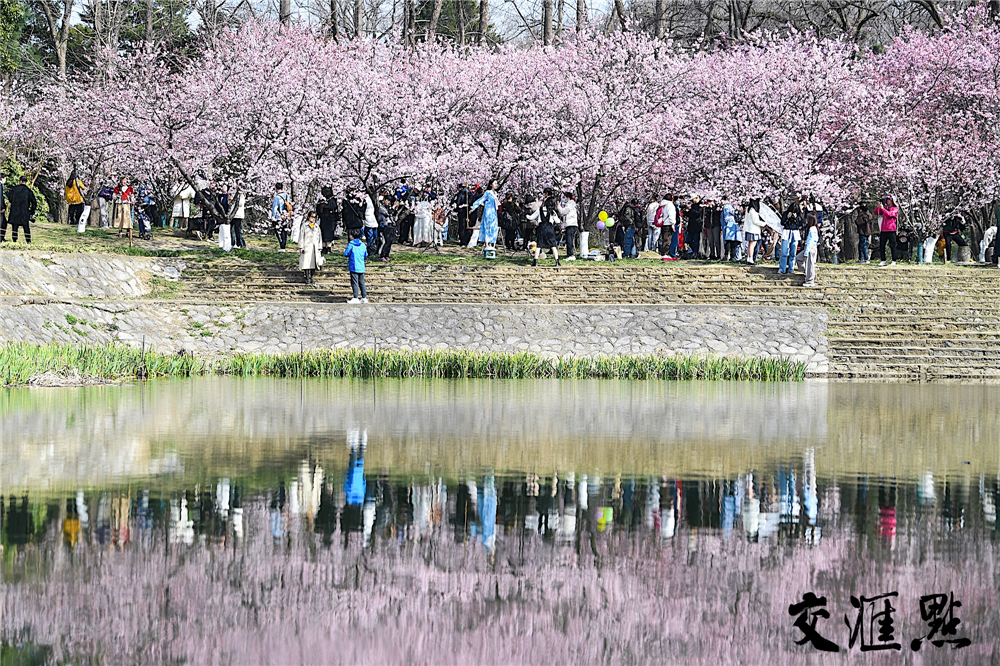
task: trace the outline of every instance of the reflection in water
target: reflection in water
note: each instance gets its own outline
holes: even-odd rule
[[[310,439],[281,442],[276,424],[227,424],[226,431],[197,430],[197,446],[177,441],[173,467],[162,475],[126,473],[101,483],[51,490],[27,464],[0,502],[3,572],[0,639],[42,647],[49,660],[98,658],[107,662],[424,662],[469,663],[644,661],[719,662],[740,654],[746,663],[830,658],[795,644],[800,635],[786,609],[809,591],[827,597],[830,619],[817,627],[846,650],[850,598],[898,591],[896,625],[904,659],[911,659],[910,640],[927,634],[918,607],[923,595],[952,593],[962,603],[960,633],[971,640],[960,659],[985,662],[1000,654],[996,591],[1000,585],[1000,536],[995,512],[1000,476],[989,439],[963,443],[970,465],[905,440],[914,425],[905,418],[895,432],[878,425],[880,442],[896,441],[939,463],[916,470],[896,452],[869,466],[876,453],[851,448],[841,437],[845,428],[869,445],[872,437],[844,423],[820,396],[837,385],[777,395],[768,387],[755,405],[811,412],[790,426],[750,427],[761,440],[719,438],[726,425],[678,426],[667,436],[643,425],[631,439],[614,435],[622,423],[557,436],[570,422],[507,423],[512,413],[537,409],[524,401],[491,407],[478,425],[461,411],[484,395],[481,384],[468,400],[441,401],[439,394],[396,400],[392,427],[345,409],[342,421],[317,419]],[[754,402],[753,389],[690,385],[710,414],[725,415],[724,401]],[[36,405],[27,406],[32,415],[5,413],[0,432],[33,419],[39,430],[25,433],[26,447],[60,427]],[[118,440],[133,453],[142,445],[156,455],[180,426],[171,424]],[[623,408],[640,421],[665,394],[626,392]],[[114,427],[85,435],[86,449],[115,457]],[[249,438],[242,450],[278,449],[232,467],[232,429]],[[428,437],[457,436],[456,420],[478,433],[448,448]],[[920,659],[954,659],[926,645]],[[405,419],[422,411],[434,417],[408,426]],[[861,454],[845,460],[832,457],[829,448]],[[540,393],[529,385],[523,393],[533,402]]]

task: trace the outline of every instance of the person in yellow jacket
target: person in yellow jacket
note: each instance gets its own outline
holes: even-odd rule
[[[84,197],[86,192],[86,188],[79,178],[75,169],[74,169],[65,186],[65,198],[69,208],[68,215],[68,221],[70,225],[77,225],[84,211]]]

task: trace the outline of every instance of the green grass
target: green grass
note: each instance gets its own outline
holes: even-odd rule
[[[34,376],[47,372],[62,374],[75,371],[83,376],[111,380],[180,376],[213,375],[292,377],[423,378],[532,378],[670,380],[704,379],[709,380],[798,381],[804,378],[806,365],[783,358],[692,356],[614,356],[550,359],[531,353],[375,350],[371,349],[327,350],[284,355],[242,354],[215,360],[199,359],[189,356],[166,355],[122,345],[80,346],[57,344],[39,346],[22,343],[6,343],[0,347],[0,385],[24,385]]]

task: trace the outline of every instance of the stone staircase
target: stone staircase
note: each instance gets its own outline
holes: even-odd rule
[[[372,266],[366,280],[373,301],[396,303],[546,303],[723,304],[824,307],[829,311],[830,376],[839,378],[930,379],[1000,379],[1000,272],[984,268],[820,266],[817,289],[801,288],[803,276],[778,276],[774,264],[755,267],[679,262],[661,266],[578,262],[558,268],[510,265],[424,265]],[[306,287],[300,272],[231,261],[185,269],[181,299],[197,302],[243,302],[266,301],[345,302],[351,295],[345,271],[338,265],[318,275],[315,287]]]

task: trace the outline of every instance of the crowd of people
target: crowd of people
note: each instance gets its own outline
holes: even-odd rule
[[[311,284],[339,237],[346,235],[355,301],[367,301],[363,268],[368,257],[389,263],[394,244],[432,250],[450,240],[470,249],[482,245],[485,257],[494,258],[498,245],[510,252],[527,252],[534,266],[550,253],[556,265],[579,259],[618,261],[654,254],[664,261],[687,259],[755,263],[776,261],[779,274],[790,275],[798,268],[805,273],[805,286],[814,286],[824,210],[821,204],[805,195],[787,202],[682,199],[671,192],[644,202],[636,198],[619,200],[598,216],[596,244],[580,232],[581,216],[573,189],[566,187],[518,196],[511,190],[501,197],[496,180],[484,185],[462,182],[450,197],[439,192],[438,185],[411,186],[405,179],[395,189],[385,188],[373,194],[361,186],[337,193],[329,186],[321,187],[314,205],[297,205],[283,183],[276,183],[264,222],[283,253],[291,240],[296,244],[306,282]],[[184,180],[173,188],[169,208],[158,205],[149,188],[122,176],[89,192],[75,170],[64,184],[70,224],[114,229],[131,240],[135,228],[143,238],[150,238],[154,224],[183,231],[188,236],[217,243],[223,251],[247,247],[244,231],[249,195],[235,183],[217,182],[198,174],[193,186]],[[950,215],[937,235],[919,243],[899,227],[899,209],[890,195],[873,206],[860,205],[855,213],[859,263],[869,263],[876,250],[882,267],[910,257],[918,244],[929,262],[935,248],[948,263],[952,259],[952,244],[966,248],[963,217]],[[28,243],[36,202],[25,177],[5,194],[0,182],[0,196],[5,212],[0,238],[4,241],[8,224],[16,241],[21,229]],[[982,242],[984,251],[997,235],[993,227]]]

